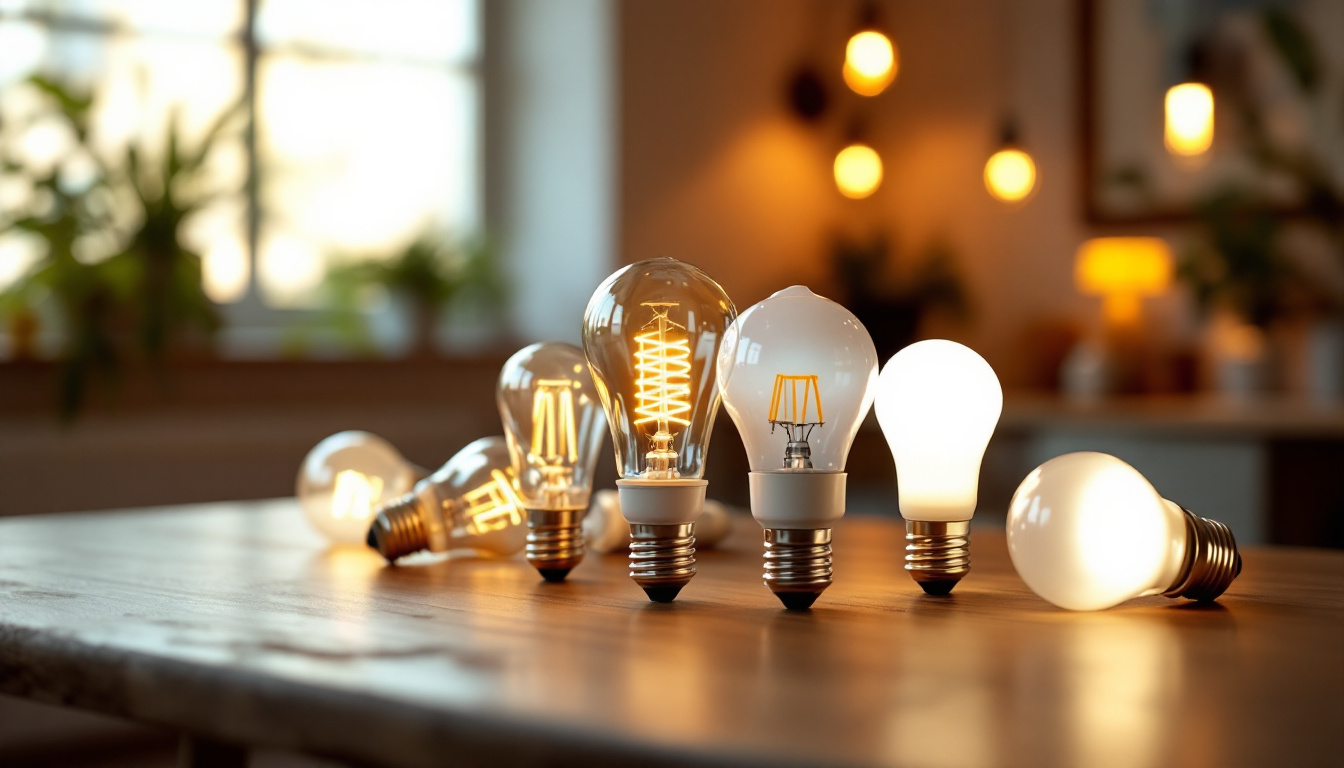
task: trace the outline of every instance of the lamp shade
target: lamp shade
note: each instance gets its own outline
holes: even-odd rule
[[[1109,320],[1120,323],[1138,320],[1141,298],[1161,295],[1167,291],[1172,281],[1173,263],[1171,249],[1164,239],[1153,237],[1106,237],[1090,239],[1080,246],[1075,261],[1075,285],[1082,294],[1104,297],[1105,311]]]

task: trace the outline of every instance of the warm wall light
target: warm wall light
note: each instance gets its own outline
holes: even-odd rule
[[[1107,237],[1088,240],[1078,250],[1075,263],[1075,283],[1080,293],[1103,296],[1103,308],[1107,321],[1114,325],[1131,325],[1141,317],[1141,298],[1161,295],[1169,288],[1172,277],[1172,256],[1170,248],[1163,239],[1152,237]]]
[[[882,160],[874,149],[864,144],[855,143],[846,147],[837,154],[834,163],[834,175],[837,186],[841,193],[852,199],[862,199],[871,195],[881,183],[883,176]]]
[[[1165,99],[1165,145],[1172,154],[1187,157],[1197,156],[1207,151],[1212,144],[1214,129],[1214,103],[1212,91],[1205,84],[1189,82],[1174,86],[1168,90]]]
[[[853,35],[848,41],[843,69],[843,76],[846,83],[854,92],[864,96],[875,96],[881,93],[894,81],[899,65],[897,50],[889,38],[876,30],[866,29]]]
[[[1035,187],[1036,169],[1031,157],[1020,149],[1005,147],[991,156],[985,166],[984,179],[987,190],[996,198],[1001,201],[1010,203],[1022,201],[1029,196]]]

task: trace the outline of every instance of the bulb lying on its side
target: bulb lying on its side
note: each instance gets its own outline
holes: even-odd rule
[[[344,431],[323,439],[304,457],[296,481],[296,496],[309,523],[332,542],[355,544],[363,542],[379,504],[408,492],[423,472],[409,462],[390,444],[379,436],[364,431]]]

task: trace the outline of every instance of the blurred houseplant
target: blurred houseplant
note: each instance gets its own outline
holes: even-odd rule
[[[194,147],[182,146],[175,111],[170,118],[163,146],[156,154],[130,142],[118,157],[104,157],[94,150],[89,134],[94,97],[50,79],[34,75],[26,84],[40,93],[50,112],[31,121],[56,119],[65,123],[74,139],[70,153],[45,169],[9,150],[17,142],[5,141],[0,172],[9,179],[27,184],[26,204],[0,213],[0,235],[17,231],[38,238],[44,251],[30,269],[0,295],[0,310],[22,334],[33,335],[32,322],[48,307],[62,333],[58,356],[62,365],[58,406],[63,417],[72,417],[85,402],[91,380],[117,381],[127,362],[141,359],[160,372],[169,358],[208,348],[220,321],[214,305],[203,292],[200,256],[182,244],[182,222],[223,194],[208,189],[203,167],[213,148],[241,112],[236,108],[221,113]],[[32,123],[0,126],[4,133],[28,131]]]

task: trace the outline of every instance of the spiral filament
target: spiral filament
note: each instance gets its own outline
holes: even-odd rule
[[[373,511],[382,494],[383,479],[377,476],[369,475],[353,470],[344,470],[337,473],[332,494],[331,518],[338,520],[348,518],[359,520],[371,519]]]
[[[690,423],[686,416],[692,409],[690,402],[690,347],[685,327],[668,318],[668,311],[679,304],[674,302],[646,302],[641,305],[650,307],[655,315],[634,338],[639,347],[635,353],[637,377],[636,407],[634,425],[656,423],[656,432],[651,436],[652,447],[646,454],[647,466],[645,475],[654,478],[675,478],[680,475],[676,467],[677,454],[671,443],[675,436],[670,430],[673,424],[685,426]]]
[[[793,375],[777,374],[768,416],[772,434],[777,426],[783,428],[788,439],[783,466],[788,469],[812,469],[808,440],[812,430],[825,423],[819,394],[818,375]],[[816,405],[814,410],[810,415],[809,410],[810,405]]]
[[[473,535],[488,533],[524,523],[522,506],[514,490],[513,479],[504,471],[495,468],[490,474],[490,481],[468,492],[461,497],[463,506],[460,513],[468,534]]]
[[[531,448],[528,457],[529,463],[541,473],[546,494],[563,496],[571,483],[573,474],[572,464],[578,459],[574,398],[575,382],[565,379],[543,379],[536,382],[533,399]],[[564,504],[564,498],[556,498],[549,501]]]

